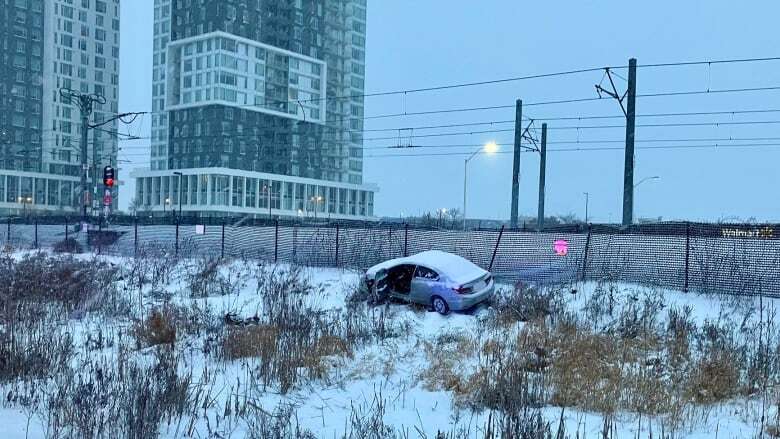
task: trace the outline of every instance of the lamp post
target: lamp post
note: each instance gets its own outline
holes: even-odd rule
[[[173,176],[174,175],[178,176],[178,198],[179,210],[178,214],[179,218],[181,218],[182,212],[182,182],[183,174],[180,172],[173,172]]]
[[[323,198],[322,196],[311,196],[311,201],[313,205],[314,211],[314,216],[316,222],[317,216],[317,211],[319,207],[318,207]]]
[[[637,187],[643,183],[647,181],[660,179],[660,176],[650,176],[652,177],[647,177],[642,179],[637,183],[633,186],[635,191]],[[634,213],[632,210],[632,218],[635,218]],[[636,203],[632,204],[632,208],[636,205],[634,204]]]
[[[270,182],[268,183],[263,185],[263,189],[267,196],[268,216],[269,221],[270,221],[272,217],[271,196],[271,184]]]
[[[587,224],[589,220],[589,192],[583,192],[583,193],[585,196],[585,223]]]
[[[167,207],[170,203],[170,198],[165,198],[163,206],[164,208],[164,215],[167,211]]]
[[[488,154],[492,154],[496,153],[498,149],[498,145],[494,142],[489,142],[479,149],[475,151],[469,157],[465,159],[464,164],[464,177],[463,200],[463,230],[466,231],[467,211],[467,177],[468,165],[469,161],[473,159],[478,153],[483,152]]]
[[[442,208],[438,210],[438,227],[442,227],[442,216],[447,213],[447,209],[446,208]]]
[[[27,196],[29,197],[19,197],[18,199],[19,203],[23,205],[23,215],[26,216],[28,215],[27,210],[27,205],[32,203],[33,200],[32,197]]]

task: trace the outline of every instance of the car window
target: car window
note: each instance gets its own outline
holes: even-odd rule
[[[415,275],[416,278],[420,278],[428,280],[438,280],[439,276],[436,272],[432,270],[422,266],[418,266]]]

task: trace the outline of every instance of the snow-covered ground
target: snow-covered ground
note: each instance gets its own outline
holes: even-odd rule
[[[467,313],[455,313],[445,316],[420,308],[394,303],[366,311],[381,312],[399,334],[356,347],[351,355],[329,359],[327,377],[301,381],[285,394],[275,386],[249,388],[249,378],[261,360],[254,358],[224,361],[202,352],[203,337],[189,335],[176,339],[180,373],[191,373],[195,382],[211,389],[213,401],[196,419],[165,422],[160,428],[160,436],[166,438],[193,437],[249,437],[252,425],[232,420],[224,411],[238,395],[270,413],[281,404],[291,404],[298,426],[323,438],[339,438],[350,432],[353,418],[380,414],[384,424],[409,437],[435,438],[438,432],[481,439],[490,411],[475,411],[459,406],[450,391],[431,389],[422,376],[431,363],[425,347],[440,344],[442,339],[452,335],[469,340],[482,340],[503,333],[508,339],[523,329],[521,322],[496,328],[490,321],[496,313],[490,306],[482,306]],[[641,304],[659,307],[659,318],[664,319],[669,309],[690,310],[690,317],[696,323],[733,321],[738,324],[757,319],[780,304],[779,300],[720,296],[706,296],[620,284],[585,283],[566,285],[561,296],[566,310],[585,317],[597,298],[614,309],[611,314],[617,316],[626,307]],[[221,272],[241,284],[235,294],[192,299],[184,272],[184,264],[197,265],[196,261],[181,262],[161,290],[144,289],[144,314],[167,300],[177,305],[205,309],[220,317],[226,314],[248,318],[264,312],[256,278],[240,274],[247,268],[245,262],[237,261],[221,268]],[[706,438],[758,437],[762,404],[755,398],[740,398],[693,410],[683,428],[673,433],[675,437]],[[344,311],[348,308],[347,297],[359,280],[360,273],[336,269],[304,268],[302,274],[315,288],[302,299],[312,309],[328,312]],[[0,439],[44,438],[47,434],[45,416],[14,403],[1,403],[0,408]],[[77,368],[81,356],[96,355],[95,351],[86,348],[88,336],[100,328],[104,331],[128,334],[133,323],[128,319],[106,321],[103,317],[87,315],[62,323],[74,337],[77,353],[71,364]],[[635,414],[622,412],[616,415],[616,437],[660,437],[664,417],[641,418]],[[563,413],[566,435],[570,437],[600,437],[604,424],[604,415],[567,408]],[[561,408],[548,406],[541,409],[542,415],[552,423],[554,433],[561,419]],[[104,347],[97,353],[112,362],[128,361],[115,347]],[[132,353],[132,359],[151,362],[156,347],[140,347]],[[475,358],[461,357],[458,365],[465,375],[475,368]],[[124,258],[104,257],[105,261],[127,268],[132,264]],[[602,316],[593,326],[607,326],[615,324]],[[3,395],[15,387],[10,384],[0,385]],[[499,294],[509,294],[511,286],[503,285]],[[290,270],[288,266],[270,267],[264,269]],[[774,409],[769,409],[768,418],[774,418]]]

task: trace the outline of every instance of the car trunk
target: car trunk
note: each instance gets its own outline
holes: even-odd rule
[[[469,281],[460,283],[461,289],[466,291],[465,294],[475,293],[480,291],[487,287],[488,287],[492,277],[490,273],[484,273],[479,276]]]

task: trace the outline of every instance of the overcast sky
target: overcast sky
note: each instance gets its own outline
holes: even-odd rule
[[[750,2],[748,7],[726,0],[630,2],[620,1],[573,1],[529,2],[513,0],[368,0],[366,92],[410,89],[594,67],[626,65],[629,57],[637,57],[639,64],[780,56],[780,35],[776,27],[780,4],[769,0]],[[780,221],[780,123],[780,113],[685,117],[637,117],[636,181],[656,176],[661,178],[640,184],[636,193],[636,216],[670,219],[713,220],[732,217]],[[366,140],[364,180],[379,185],[375,213],[389,216],[412,215],[441,208],[462,207],[464,156],[385,157],[392,154],[472,152],[476,147],[451,147],[496,141],[504,152],[512,151],[512,131],[411,139],[414,144],[443,146],[402,151],[385,147],[409,143],[409,138]],[[593,221],[620,221],[622,201],[623,151],[598,149],[619,146],[625,135],[624,128],[566,128],[625,124],[621,119],[548,121],[547,213],[584,215],[584,192],[590,192],[590,214]],[[366,99],[366,116],[460,108],[511,105],[519,98],[529,103],[597,96],[594,86],[603,80],[601,71],[577,75]],[[780,86],[780,61],[638,69],[637,93],[667,92]],[[151,108],[152,0],[122,1],[120,111],[147,111]],[[468,212],[470,217],[509,218],[512,162],[511,153],[477,157],[469,163]],[[637,114],[780,109],[780,90],[637,99]],[[514,110],[508,109],[367,120],[366,129],[396,128],[513,120]],[[618,102],[608,99],[593,102],[525,107],[524,115],[537,119],[622,114]],[[539,156],[531,152],[522,154],[520,215],[536,215]],[[122,206],[132,197],[133,182],[126,177],[132,168],[148,167],[148,139],[123,143],[120,159],[132,162],[123,164]],[[714,141],[682,142],[691,139],[740,139],[775,138],[779,140],[734,140],[732,144],[770,143],[764,147],[667,149],[657,147],[727,143]],[[512,129],[512,123],[415,131],[415,135]],[[727,122],[717,126],[648,127],[644,124]],[[148,116],[132,127],[133,133],[147,135],[151,124]],[[399,136],[399,132],[371,132],[365,138]],[[554,144],[576,141],[612,141],[608,143]],[[616,85],[623,90],[626,82],[616,77]],[[734,122],[771,122],[759,124],[734,124]],[[577,148],[583,151],[553,151]],[[615,71],[624,78],[626,70]],[[662,139],[668,142],[640,142]]]

